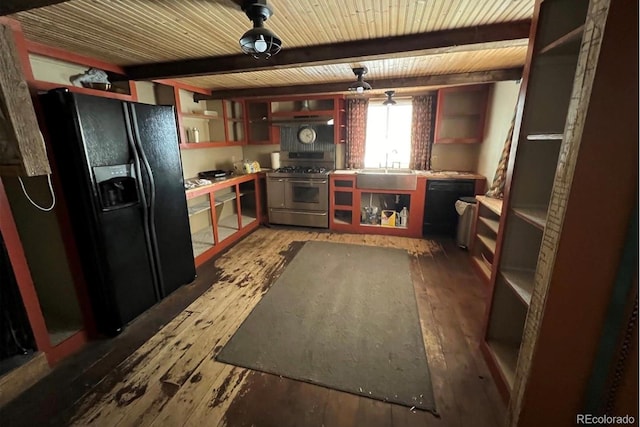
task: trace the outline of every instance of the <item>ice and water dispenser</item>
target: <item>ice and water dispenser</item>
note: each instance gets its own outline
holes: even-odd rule
[[[94,167],[93,169],[103,211],[113,210],[130,206],[137,204],[139,200],[137,186],[137,181],[132,164],[125,164],[123,165],[118,165]]]

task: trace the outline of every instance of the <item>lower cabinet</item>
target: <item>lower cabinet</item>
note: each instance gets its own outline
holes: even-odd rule
[[[424,209],[425,187],[423,181],[419,181],[415,191],[356,189],[356,176],[351,174],[332,174],[330,178],[330,217],[329,226],[331,230],[356,233],[379,234],[413,237],[422,237],[422,221]]]
[[[187,191],[187,199],[193,249],[196,267],[258,227],[261,220],[260,197],[260,183],[258,174],[250,174],[243,176],[230,178],[212,184]]]

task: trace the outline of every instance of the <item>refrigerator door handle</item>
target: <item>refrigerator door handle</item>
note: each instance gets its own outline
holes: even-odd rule
[[[143,208],[143,226],[145,237],[146,245],[150,252],[150,256],[152,279],[155,285],[154,292],[158,302],[163,296],[162,288],[158,289],[158,285],[160,284],[158,272],[156,267],[156,263],[151,255],[153,249],[152,234],[148,225],[150,223],[149,218],[149,213],[148,204],[144,188],[144,184],[141,171],[141,161],[133,131],[132,120],[129,114],[129,110],[126,103],[122,103],[128,142],[130,149],[134,159],[134,168],[139,181],[138,190],[140,201]]]
[[[136,112],[134,103],[129,105],[131,116],[131,123],[133,130],[134,139],[133,141],[138,151],[149,180],[150,186],[150,190],[148,210],[148,219],[151,241],[151,246],[157,274],[157,281],[162,297],[166,296],[166,292],[160,266],[160,255],[156,230],[155,215],[156,188],[152,170],[144,150],[141,143],[141,139]]]

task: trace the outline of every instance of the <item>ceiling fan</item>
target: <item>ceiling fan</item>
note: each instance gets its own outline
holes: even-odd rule
[[[357,81],[349,86],[349,91],[354,91],[360,94],[367,90],[371,90],[372,86],[368,83],[364,81],[363,76],[365,74],[369,71],[366,67],[358,67],[352,69],[357,78]]]

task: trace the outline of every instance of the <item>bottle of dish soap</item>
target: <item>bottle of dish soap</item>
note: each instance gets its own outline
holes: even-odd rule
[[[402,227],[407,227],[408,213],[406,206],[404,207],[403,207],[399,215],[399,226]]]

